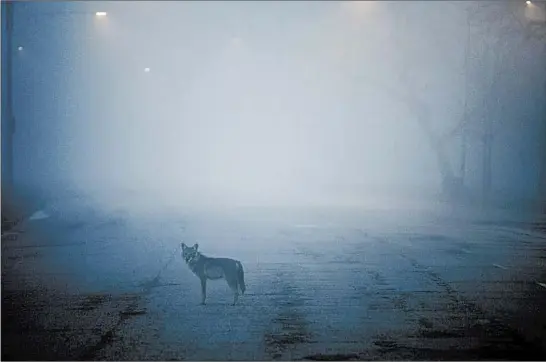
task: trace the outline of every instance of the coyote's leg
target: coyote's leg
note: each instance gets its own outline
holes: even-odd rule
[[[201,304],[203,305],[205,304],[206,296],[206,288],[207,282],[206,278],[200,278],[201,282],[201,291],[202,297]]]
[[[236,305],[239,295],[239,288],[238,284],[237,279],[233,278],[235,279],[228,279],[226,280],[228,284],[234,295],[233,304],[231,305]]]

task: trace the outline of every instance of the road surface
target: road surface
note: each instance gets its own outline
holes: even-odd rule
[[[384,211],[280,209],[250,209],[219,212],[179,212],[134,214],[126,210],[104,212],[85,206],[46,209],[40,218],[27,222],[2,236],[2,359],[175,360],[251,360],[450,359],[540,360],[546,357],[544,301],[546,297],[544,266],[546,234],[543,219],[500,214],[488,217],[445,211]],[[180,258],[179,242],[198,243],[204,255],[238,258],[245,267],[247,290],[237,306],[230,306],[232,296],[224,281],[209,282],[208,304],[200,305],[200,284]]]

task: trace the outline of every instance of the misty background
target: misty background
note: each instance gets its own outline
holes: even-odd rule
[[[14,184],[52,196],[68,192],[86,194],[103,204],[143,199],[141,206],[297,204],[355,205],[376,207],[436,199],[443,194],[471,200],[490,193],[492,199],[531,200],[538,198],[544,181],[546,142],[546,62],[544,37],[530,36],[526,24],[544,18],[543,4],[527,6],[521,2],[322,2],[92,2],[20,2],[13,8],[13,50]],[[96,17],[96,11],[108,12],[106,17]]]

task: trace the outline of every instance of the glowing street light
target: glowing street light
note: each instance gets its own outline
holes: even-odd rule
[[[107,16],[107,12],[103,12],[99,11],[100,12],[96,12],[95,15],[98,17],[105,17]]]
[[[526,3],[527,5],[531,5],[533,3],[529,0],[527,0]]]
[[[21,46],[20,45],[17,49],[19,50],[17,51],[22,51],[24,48]]]
[[[149,71],[150,73],[150,68],[146,67],[145,69],[144,67],[144,72],[148,73]]]

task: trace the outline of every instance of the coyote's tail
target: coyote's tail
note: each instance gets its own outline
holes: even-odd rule
[[[244,272],[243,267],[241,263],[237,261],[236,265],[237,271],[237,277],[238,285],[242,293],[243,294],[244,294],[246,289],[244,277]]]

